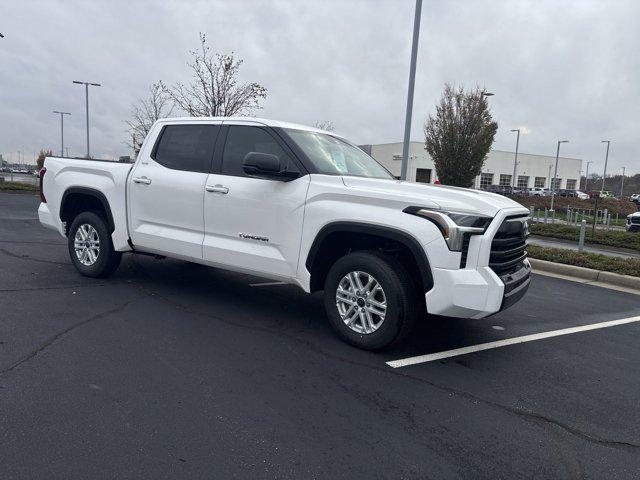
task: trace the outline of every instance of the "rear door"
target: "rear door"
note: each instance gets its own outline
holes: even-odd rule
[[[205,233],[203,251],[204,259],[211,263],[242,271],[258,272],[276,277],[295,278],[300,245],[305,204],[310,178],[293,153],[276,133],[260,125],[232,125],[223,127],[216,153],[217,173],[211,173],[207,181],[204,203]],[[278,156],[287,169],[297,171],[299,177],[289,181],[248,177],[243,171],[242,162],[248,152],[268,153]]]
[[[215,143],[222,122],[212,123],[193,122],[164,125],[152,150],[144,149],[129,178],[129,228],[132,241],[136,249],[188,259],[202,259],[202,245],[204,236],[203,205],[205,184],[211,167]]]

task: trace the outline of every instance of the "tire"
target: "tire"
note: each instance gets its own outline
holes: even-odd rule
[[[69,255],[74,266],[82,275],[95,278],[104,278],[109,276],[118,268],[123,254],[114,250],[110,234],[105,219],[97,213],[87,211],[81,213],[75,218],[67,234]],[[76,250],[76,239],[80,248]],[[83,230],[78,233],[79,228]]]
[[[411,333],[420,305],[418,300],[416,287],[407,271],[398,260],[375,251],[364,251],[349,254],[336,261],[329,271],[325,281],[324,292],[324,305],[330,324],[344,341],[359,348],[367,350],[379,350],[401,342]],[[382,294],[374,287],[375,295],[369,288],[369,296],[363,295],[367,290],[356,290],[356,296],[353,296],[353,285],[366,287],[365,282],[369,282],[371,278],[382,288]],[[386,299],[386,309],[383,317],[374,313],[382,311],[376,304],[383,304],[382,299]],[[350,303],[344,303],[345,291],[351,292]],[[363,325],[368,325],[368,331],[363,331]],[[338,294],[339,287],[342,293]],[[367,298],[373,302],[368,303]]]

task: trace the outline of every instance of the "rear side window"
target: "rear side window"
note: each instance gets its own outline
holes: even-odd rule
[[[220,125],[197,125],[166,125],[163,130],[153,158],[160,164],[170,169],[209,173],[216,137],[219,131]]]
[[[243,169],[243,161],[245,156],[251,152],[266,153],[276,155],[280,160],[282,165],[288,170],[300,173],[295,164],[275,139],[265,130],[259,127],[249,126],[231,126],[227,135],[222,162],[222,174],[236,176],[246,176]]]

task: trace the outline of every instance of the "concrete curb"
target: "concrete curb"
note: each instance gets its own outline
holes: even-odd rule
[[[631,289],[640,290],[640,277],[624,275],[576,266],[557,263],[533,258],[528,259],[534,271],[540,271],[573,277],[591,282],[595,282],[608,284]]]

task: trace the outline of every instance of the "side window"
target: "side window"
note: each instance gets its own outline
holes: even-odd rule
[[[222,174],[236,176],[246,176],[243,170],[242,165],[244,158],[248,153],[253,152],[266,153],[276,155],[288,171],[294,171],[299,173],[299,169],[277,142],[267,131],[259,127],[249,126],[231,126],[228,132],[225,145],[222,162]]]
[[[171,169],[209,173],[215,142],[220,126],[216,125],[203,125],[193,124],[191,125],[169,125],[165,126],[155,152],[154,160],[166,167]]]

